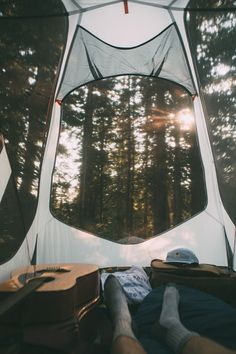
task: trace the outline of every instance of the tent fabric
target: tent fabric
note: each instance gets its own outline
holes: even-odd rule
[[[130,2],[131,3],[144,4],[150,6],[172,10],[183,11],[189,3],[189,0],[128,0],[128,6]],[[90,1],[84,0],[63,0],[68,3],[67,7],[72,8],[72,6],[82,12],[95,9],[96,8],[113,5],[114,4],[123,2],[123,0],[108,0],[104,1],[98,0],[88,0]],[[220,8],[227,9],[231,9],[236,7],[236,3],[232,1],[228,3],[224,1],[221,2],[214,0],[209,3],[209,1],[206,2],[206,8],[215,9]],[[192,3],[190,9],[197,9],[201,6],[195,0],[194,5]]]
[[[80,261],[97,263],[101,266],[124,266],[133,264],[143,266],[147,266],[153,258],[164,258],[167,252],[172,248],[184,246],[192,249],[197,255],[201,262],[227,266],[227,259],[225,245],[225,238],[222,224],[218,191],[214,169],[211,163],[212,159],[210,144],[207,136],[202,105],[199,97],[194,100],[194,105],[199,142],[205,174],[208,203],[205,210],[198,215],[158,236],[139,244],[131,245],[120,245],[67,225],[56,219],[45,205],[49,205],[51,190],[51,180],[55,162],[58,134],[61,128],[61,106],[55,103],[53,107],[52,117],[48,141],[46,148],[44,162],[42,168],[39,203],[37,223],[38,227],[37,231],[38,237],[37,262],[50,262],[66,261],[75,262]],[[120,51],[125,53],[131,50],[125,38],[125,48],[123,48],[124,39],[120,34],[122,16],[118,26],[110,26],[113,20],[116,24],[117,6],[123,4],[115,2],[113,6],[107,6],[103,9],[110,9],[106,19],[101,8],[83,12],[81,17],[74,15],[69,17],[69,28],[68,39],[61,72],[59,80],[56,98],[63,99],[73,88],[84,83],[78,81],[78,71],[85,71],[88,77],[82,78],[88,82],[94,79],[94,74],[98,78],[103,76],[103,55],[96,48],[96,56],[101,55],[99,60],[93,58],[87,42],[85,47],[81,39],[80,46],[82,51],[78,50],[77,38],[79,34],[90,41],[92,46],[97,45],[110,53],[114,51],[115,55]],[[159,31],[155,31],[151,37],[150,35],[147,15],[142,25],[142,32],[147,32],[149,37],[157,41],[160,36],[153,37],[157,32],[165,36],[168,30],[178,28],[178,39],[181,43],[181,52],[183,56],[182,42],[188,58],[188,63],[191,68],[195,85],[197,83],[189,48],[183,20],[184,11],[177,11],[170,16],[170,11],[162,9],[162,16],[165,11],[167,16],[163,20]],[[130,42],[141,43],[137,26],[137,22],[133,21],[131,27],[128,18],[137,20],[137,16],[145,6],[133,2],[133,11],[123,19],[122,34],[127,32]],[[150,14],[156,13],[156,17],[152,17],[153,22],[160,14],[160,8],[149,6]],[[111,32],[109,45],[95,37],[94,34],[104,40],[104,33]],[[175,66],[176,58],[171,62],[174,67],[174,75],[177,71]],[[177,23],[170,26],[170,17]],[[140,47],[150,44],[151,39]],[[117,44],[116,37],[120,39],[121,44]],[[83,27],[77,27],[77,23],[81,23]],[[117,59],[112,55],[109,60]],[[131,48],[138,50],[139,46]],[[68,78],[73,81],[67,83]],[[73,66],[69,71],[69,65]],[[136,27],[137,31],[131,30]],[[85,28],[90,30],[90,34]],[[84,68],[79,70],[79,66]],[[103,23],[98,22],[102,19]],[[115,75],[114,71],[111,75]]]
[[[29,262],[37,239],[37,262],[94,262],[102,266],[149,265],[152,258],[163,258],[170,249],[183,246],[191,248],[197,255],[201,262],[227,266],[227,258],[225,244],[225,228],[232,248],[235,244],[235,229],[223,208],[220,197],[210,143],[207,132],[201,98],[197,97],[194,101],[194,106],[198,136],[205,176],[208,203],[205,209],[196,216],[156,237],[139,244],[131,245],[121,245],[69,226],[53,217],[50,210],[51,183],[56,154],[62,107],[56,101],[57,97],[60,101],[73,89],[88,82],[108,76],[127,74],[135,74],[150,75],[173,81],[183,86],[192,94],[196,93],[197,80],[184,23],[184,9],[187,5],[188,0],[128,0],[130,13],[125,16],[123,1],[77,0],[62,0],[68,14],[68,35],[63,57],[60,64],[62,70],[58,75],[57,88],[51,110],[50,128],[47,135],[47,141],[40,173],[39,197],[37,211],[26,238],[12,259],[1,265],[1,277],[6,277],[14,269]],[[0,161],[1,172],[0,177],[0,191],[3,195],[11,172],[6,153],[2,150]],[[110,38],[109,45],[97,37],[104,39],[106,32],[111,32]],[[141,23],[139,15],[145,7],[147,15]],[[121,10],[119,18],[119,26],[112,25],[112,20],[116,25],[117,10]],[[120,48],[114,38],[118,35],[121,41]],[[104,14],[105,9],[110,11],[106,21]],[[123,43],[124,37],[123,33],[127,33],[126,44]],[[140,39],[141,33],[145,33],[144,39]],[[213,8],[217,2],[212,1]],[[84,28],[78,27],[79,22]]]
[[[108,0],[104,1],[100,0],[64,0],[69,11],[77,11],[82,13],[103,7],[121,3],[122,4],[124,0]],[[174,11],[183,11],[188,6],[190,0],[128,0],[128,9],[130,4],[134,3],[144,5],[166,9]],[[231,1],[226,3],[223,0],[222,2],[218,1],[210,1],[212,2],[207,1],[205,6],[207,9],[211,9],[215,10],[216,8],[231,9],[236,7],[235,1]],[[191,4],[191,9],[199,9],[199,6],[202,10],[201,4],[200,6],[195,0],[194,4],[195,5]]]
[[[198,257],[201,263],[217,264],[227,266],[227,262],[225,246],[225,241],[222,235],[222,227],[219,228],[219,223],[205,211],[184,223],[183,223],[163,234],[138,244],[130,245],[119,244],[97,237],[96,236],[73,228],[57,220],[48,214],[47,209],[42,207],[38,230],[37,259],[38,263],[45,263],[50,262],[54,263],[61,262],[75,262],[97,263],[100,267],[115,266],[128,266],[134,264],[138,266],[150,266],[151,259],[158,258],[165,259],[167,253],[170,249],[184,246],[193,250]],[[208,225],[207,231],[205,225]]]
[[[94,80],[101,79],[107,77],[128,74],[133,74],[144,75],[163,78],[177,83],[184,87],[193,95],[196,93],[183,49],[175,25],[172,24],[154,38],[146,43],[142,45],[132,48],[120,48],[114,47],[103,42],[81,27],[78,27],[72,46],[69,59],[67,63],[61,87],[58,95],[58,99],[62,99],[71,91],[77,87]]]
[[[11,174],[11,169],[9,161],[7,155],[6,150],[4,144],[0,153],[0,164],[1,168],[0,179],[0,201],[1,201],[5,190]]]
[[[124,1],[122,0],[108,0],[104,1],[98,0],[67,0],[68,5],[71,9],[72,5],[76,8],[81,12],[90,10],[101,7],[108,6],[118,3],[122,3]],[[128,4],[130,3],[134,3],[145,4],[157,7],[170,8],[175,7],[173,8],[178,8],[179,10],[183,10],[187,4],[188,0],[136,0],[128,0]]]

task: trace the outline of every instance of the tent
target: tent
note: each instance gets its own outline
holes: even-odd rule
[[[101,267],[138,265],[148,266],[153,258],[163,258],[170,249],[183,246],[194,250],[201,263],[235,267],[235,153],[233,148],[235,141],[235,55],[228,54],[235,37],[235,1],[190,2],[186,0],[144,0],[112,1],[63,0],[31,5],[24,1],[13,6],[0,1],[2,44],[1,53],[2,81],[1,95],[5,98],[1,112],[0,179],[0,230],[1,280],[7,279],[15,268],[33,263],[95,263]],[[217,44],[217,22],[220,29],[228,33],[223,40],[219,37],[219,46],[225,45],[225,57],[213,52],[209,55],[210,38]],[[207,14],[208,20],[203,18],[200,30],[202,42],[190,29],[195,14],[199,16]],[[209,58],[207,70],[208,85],[202,86],[203,79],[200,64]],[[42,65],[41,69],[35,59],[34,41],[41,46],[38,52]],[[215,101],[220,107],[215,115],[209,113]],[[90,122],[88,111],[97,99],[99,106],[90,114]],[[53,65],[50,61],[58,48],[60,53]],[[48,104],[48,111],[40,109],[43,100]],[[50,36],[46,46],[40,36]],[[156,105],[162,95],[164,106]],[[177,129],[177,115],[183,125]],[[51,86],[51,97],[46,90],[46,85]],[[135,140],[134,148],[126,147]],[[121,101],[128,107],[122,111]],[[48,118],[41,122],[40,114]],[[145,162],[146,150],[150,156]],[[21,88],[20,79],[26,86]],[[217,16],[226,17],[218,21]],[[160,91],[157,98],[155,88]],[[96,182],[102,177],[104,182]],[[47,59],[51,66],[45,65]],[[164,215],[163,208],[168,208]]]

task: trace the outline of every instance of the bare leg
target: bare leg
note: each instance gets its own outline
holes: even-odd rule
[[[132,326],[132,319],[129,310],[127,302],[126,297],[121,286],[119,282],[115,277],[111,275],[106,279],[104,290],[105,300],[110,311],[114,328],[113,342],[112,349],[112,354],[144,354],[146,353],[136,338],[133,331]]]
[[[147,354],[139,342],[136,340],[127,336],[121,335],[114,340],[112,347],[111,354]]]
[[[235,354],[236,352],[236,351],[231,350],[224,347],[217,343],[216,343],[209,339],[204,337],[199,336],[195,336],[190,339],[185,344],[182,351],[182,354],[231,354]]]

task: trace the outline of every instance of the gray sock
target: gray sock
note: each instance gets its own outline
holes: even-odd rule
[[[105,300],[110,312],[112,319],[114,330],[113,341],[120,335],[125,335],[130,337],[136,339],[132,329],[132,319],[129,310],[127,302],[126,297],[120,284],[118,280],[114,276],[110,275],[105,282],[104,291]]]
[[[164,338],[167,344],[177,353],[181,353],[183,347],[188,340],[194,336],[198,335],[197,333],[187,330],[182,324],[180,320],[178,309],[179,301],[179,293],[174,285],[168,285],[165,290],[163,300],[162,310],[159,321],[160,327],[165,329],[165,333]],[[163,336],[163,330],[162,333]]]

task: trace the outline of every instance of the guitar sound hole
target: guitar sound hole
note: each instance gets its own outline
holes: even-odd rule
[[[45,268],[41,270],[38,270],[37,273],[53,272],[56,273],[65,273],[70,272],[70,269],[65,268],[61,267],[47,267],[49,268]]]

